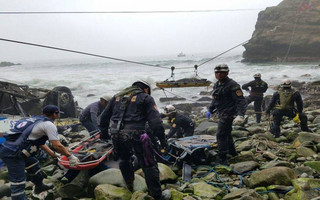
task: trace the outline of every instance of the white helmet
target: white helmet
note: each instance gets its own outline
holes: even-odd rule
[[[291,81],[287,79],[286,79],[282,81],[281,86],[281,87],[286,88],[290,88],[291,86]]]
[[[167,115],[168,115],[172,114],[176,112],[176,108],[172,105],[167,105],[164,110],[165,110],[166,114]]]
[[[215,73],[216,72],[229,72],[229,68],[227,64],[220,64],[218,65],[214,68]]]
[[[102,99],[106,101],[110,101],[110,100],[112,97],[108,95],[104,95],[99,98]]]
[[[256,78],[261,78],[261,74],[260,73],[256,73],[256,75],[255,73],[253,77]]]
[[[139,87],[141,87],[141,84],[145,87],[149,89],[148,91],[150,92],[148,93],[150,96],[151,92],[151,88],[150,85],[147,81],[143,80],[139,80],[135,81],[132,85],[134,86],[135,85]]]

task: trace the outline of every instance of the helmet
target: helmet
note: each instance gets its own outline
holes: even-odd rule
[[[281,86],[281,87],[286,88],[290,88],[291,86],[291,81],[287,79],[286,79],[282,81]]]
[[[151,93],[151,89],[150,84],[146,81],[142,80],[138,80],[136,81],[131,85],[133,86],[137,86],[141,88],[142,89],[148,88],[149,90],[148,89],[149,93],[148,91],[149,96]]]
[[[104,95],[99,98],[102,99],[106,101],[109,101],[112,97],[108,95]]]
[[[214,68],[215,73],[216,72],[229,72],[229,68],[227,64],[220,64],[218,65]]]
[[[167,105],[164,110],[165,110],[166,114],[166,115],[170,115],[171,114],[176,113],[176,108],[172,105]]]
[[[255,78],[261,78],[261,74],[259,73],[257,73],[252,76]]]

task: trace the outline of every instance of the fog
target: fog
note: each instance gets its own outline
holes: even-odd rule
[[[171,0],[152,1],[148,0],[122,1],[104,1],[92,0],[88,1],[78,0],[54,0],[50,1],[36,0],[27,1],[9,0],[0,0],[0,28],[0,38],[8,39],[51,46],[119,58],[133,58],[138,57],[176,55],[181,51],[188,55],[207,53],[220,53],[251,38],[258,17],[258,13],[266,8],[279,4],[282,0],[230,0],[226,1],[208,0],[193,1],[189,0]],[[87,56],[12,43],[0,41],[0,61],[22,62],[50,60],[92,59]],[[131,13],[85,14],[8,14],[3,12],[16,11],[22,11],[26,12],[35,11],[65,12],[70,11],[186,11],[188,10],[196,11],[205,10],[218,10],[214,12],[187,12],[165,13]],[[239,47],[234,52],[242,52],[245,48]]]

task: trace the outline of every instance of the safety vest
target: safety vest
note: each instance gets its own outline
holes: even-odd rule
[[[291,100],[293,95],[295,92],[295,90],[291,89],[285,89],[281,88],[278,90],[279,96],[279,100],[280,100],[278,105],[276,105],[276,108],[281,110],[285,110],[292,109],[293,107],[292,100]]]
[[[50,120],[49,118],[42,116],[33,116],[35,117],[28,118],[24,118],[19,120],[15,123],[14,128],[9,131],[10,132],[5,132],[4,136],[7,140],[2,145],[6,147],[13,151],[18,151],[27,141],[28,136],[30,135],[32,131],[34,126],[38,123],[42,121],[46,121]]]

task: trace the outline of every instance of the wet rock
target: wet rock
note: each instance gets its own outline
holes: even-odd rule
[[[233,157],[229,159],[229,163],[231,164],[247,161],[253,161],[255,160],[254,156],[250,151],[249,153],[243,154],[241,154],[237,156]]]
[[[218,188],[215,187],[206,183],[201,182],[192,184],[194,190],[194,194],[202,198],[214,199],[220,197],[222,197],[224,194],[224,192]]]
[[[171,199],[174,200],[182,200],[184,196],[184,194],[183,193],[173,189],[170,190],[171,194]]]
[[[95,199],[118,200],[116,199],[126,200],[130,200],[132,195],[130,191],[127,189],[122,187],[118,187],[113,185],[107,184],[100,184],[102,185],[98,185],[94,190]]]
[[[130,200],[153,200],[153,198],[149,195],[148,194],[141,191],[137,191],[133,193]]]
[[[311,199],[319,196],[320,194],[320,193],[315,190],[311,189],[316,187],[320,187],[319,180],[311,179],[304,179],[300,178],[293,181],[294,189],[295,190],[292,190],[285,195],[285,200],[294,200],[307,199]]]
[[[250,150],[252,146],[251,143],[251,141],[249,140],[245,140],[247,141],[242,142],[240,145],[236,146],[236,150],[240,152],[243,151]]]
[[[159,173],[160,177],[160,181],[163,182],[169,182],[167,181],[171,182],[177,179],[177,175],[173,172],[171,168],[166,165],[162,163],[158,163],[158,167],[160,174]],[[140,169],[135,172],[135,173],[143,177],[144,177],[144,173],[143,173],[142,169]]]
[[[99,173],[93,176],[89,179],[89,183],[88,190],[89,193],[93,191],[96,186],[102,184],[109,184],[124,187],[126,187],[126,185],[123,178],[121,173],[119,169],[116,169],[112,168],[107,170],[106,170]],[[139,175],[135,174],[134,189],[134,191],[146,191],[147,189],[146,182],[145,184],[145,179]]]
[[[162,102],[179,101],[183,101],[186,100],[186,99],[182,97],[178,97],[176,96],[174,97],[163,97],[159,98],[159,101]]]
[[[10,197],[11,195],[10,185],[8,184],[6,184],[0,183],[0,198],[6,197],[4,196]]]
[[[293,143],[293,147],[296,148],[300,146],[304,146],[305,144],[316,143],[314,144],[320,143],[320,135],[318,134],[306,132],[300,132],[299,135]]]
[[[308,162],[304,162],[304,165],[308,166],[313,169],[317,171],[318,172],[320,172],[320,161],[306,161]]]
[[[315,155],[316,154],[312,149],[305,147],[301,146],[299,147],[298,147],[296,151],[297,151],[297,155],[302,157],[306,157]]]
[[[275,156],[272,152],[266,151],[267,152],[263,152],[263,157],[267,158],[269,160],[274,160],[276,158],[276,154]]]
[[[206,134],[208,129],[212,126],[217,126],[217,123],[207,121],[203,121],[205,122],[200,123],[196,129],[195,130],[194,134],[197,135],[201,135]]]
[[[286,161],[280,161],[272,160],[261,167],[262,169],[266,169],[276,167],[280,167],[280,166],[284,167],[293,168],[294,166],[295,165]]]
[[[232,169],[240,174],[244,173],[245,172],[251,171],[259,167],[259,164],[257,162],[253,161],[244,161],[246,162],[235,163],[237,164],[232,164],[230,165]]]
[[[303,173],[307,174],[308,176],[312,176],[313,174],[313,169],[308,166],[299,166],[301,167],[297,167],[293,169],[297,177],[301,176]]]
[[[249,180],[250,186],[252,188],[260,186],[279,185],[291,185],[291,180],[296,178],[296,177],[293,170],[289,168],[285,167],[272,167],[274,168],[265,169],[259,172],[256,172],[252,173]]]
[[[84,189],[87,185],[89,178],[88,171],[86,170],[82,170],[76,177],[76,178],[69,183],[66,184],[60,187],[58,191],[59,196],[63,198],[82,197],[86,195],[86,191]]]
[[[262,196],[255,192],[255,190],[249,189],[237,189],[228,194],[223,197],[223,200],[230,200],[243,199],[247,199],[263,200]]]
[[[211,102],[212,101],[211,97],[202,97],[196,101],[207,101]]]

